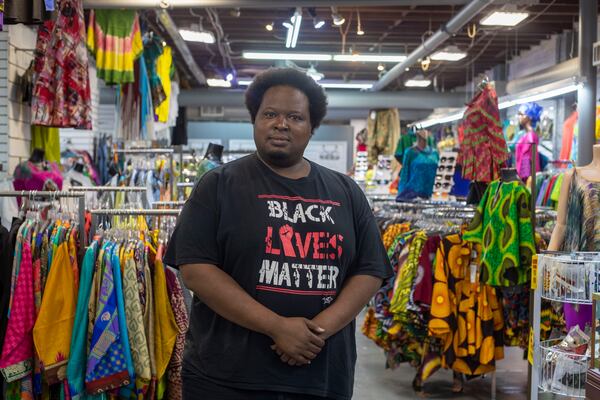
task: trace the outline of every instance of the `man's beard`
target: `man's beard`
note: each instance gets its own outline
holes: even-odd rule
[[[287,153],[279,151],[273,151],[265,154],[259,153],[259,154],[264,161],[273,166],[280,168],[284,168],[291,167],[299,161]]]

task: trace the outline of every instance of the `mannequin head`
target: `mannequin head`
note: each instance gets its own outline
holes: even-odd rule
[[[523,104],[519,107],[518,113],[519,121],[520,128],[528,131],[533,130],[537,124],[540,120],[543,110],[541,106],[534,102]]]
[[[418,130],[416,136],[417,138],[416,145],[420,150],[424,150],[427,146],[427,141],[429,136],[429,132],[426,130]]]

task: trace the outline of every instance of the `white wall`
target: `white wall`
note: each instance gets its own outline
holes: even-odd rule
[[[30,127],[31,115],[30,105],[17,102],[17,77],[23,75],[33,59],[33,52],[36,42],[36,29],[20,24],[4,27],[9,32],[2,32],[2,38],[7,36],[8,42],[8,83],[0,74],[0,115],[2,115],[3,100],[8,97],[8,172],[11,173],[20,161],[28,158],[30,154],[31,131]],[[0,58],[0,70],[6,61]],[[0,136],[2,135],[1,126],[0,121]]]

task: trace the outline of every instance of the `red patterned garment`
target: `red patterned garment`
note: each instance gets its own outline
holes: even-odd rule
[[[188,316],[182,291],[189,289],[181,287],[175,273],[167,268],[165,269],[167,285],[171,306],[173,310],[179,331],[175,344],[174,351],[167,370],[168,383],[167,396],[168,400],[182,400],[182,383],[181,374],[183,357],[183,353],[185,342],[185,336],[187,332],[189,324]]]
[[[468,105],[463,117],[462,124],[464,131],[464,137],[461,144],[458,158],[458,162],[462,167],[463,178],[474,181],[488,183],[498,179],[500,170],[509,157],[507,146],[503,133],[499,114],[497,94],[493,85],[487,84],[472,100]]]
[[[91,129],[91,101],[88,68],[88,57],[85,40],[85,25],[82,0],[58,0],[58,16],[55,22],[47,21],[39,28],[35,63],[36,77],[33,94],[32,105],[32,124],[57,127],[71,127],[85,129]]]

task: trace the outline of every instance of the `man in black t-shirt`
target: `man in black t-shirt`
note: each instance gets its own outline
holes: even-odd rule
[[[185,283],[195,294],[185,351],[182,377],[184,399],[222,400],[261,399],[348,399],[352,397],[356,357],[355,317],[392,272],[377,226],[364,194],[351,179],[303,158],[304,150],[326,113],[326,97],[321,87],[303,73],[290,69],[272,69],[256,77],[246,93],[246,104],[251,115],[257,152],[209,172],[200,180],[183,209],[163,261],[179,268]]]

